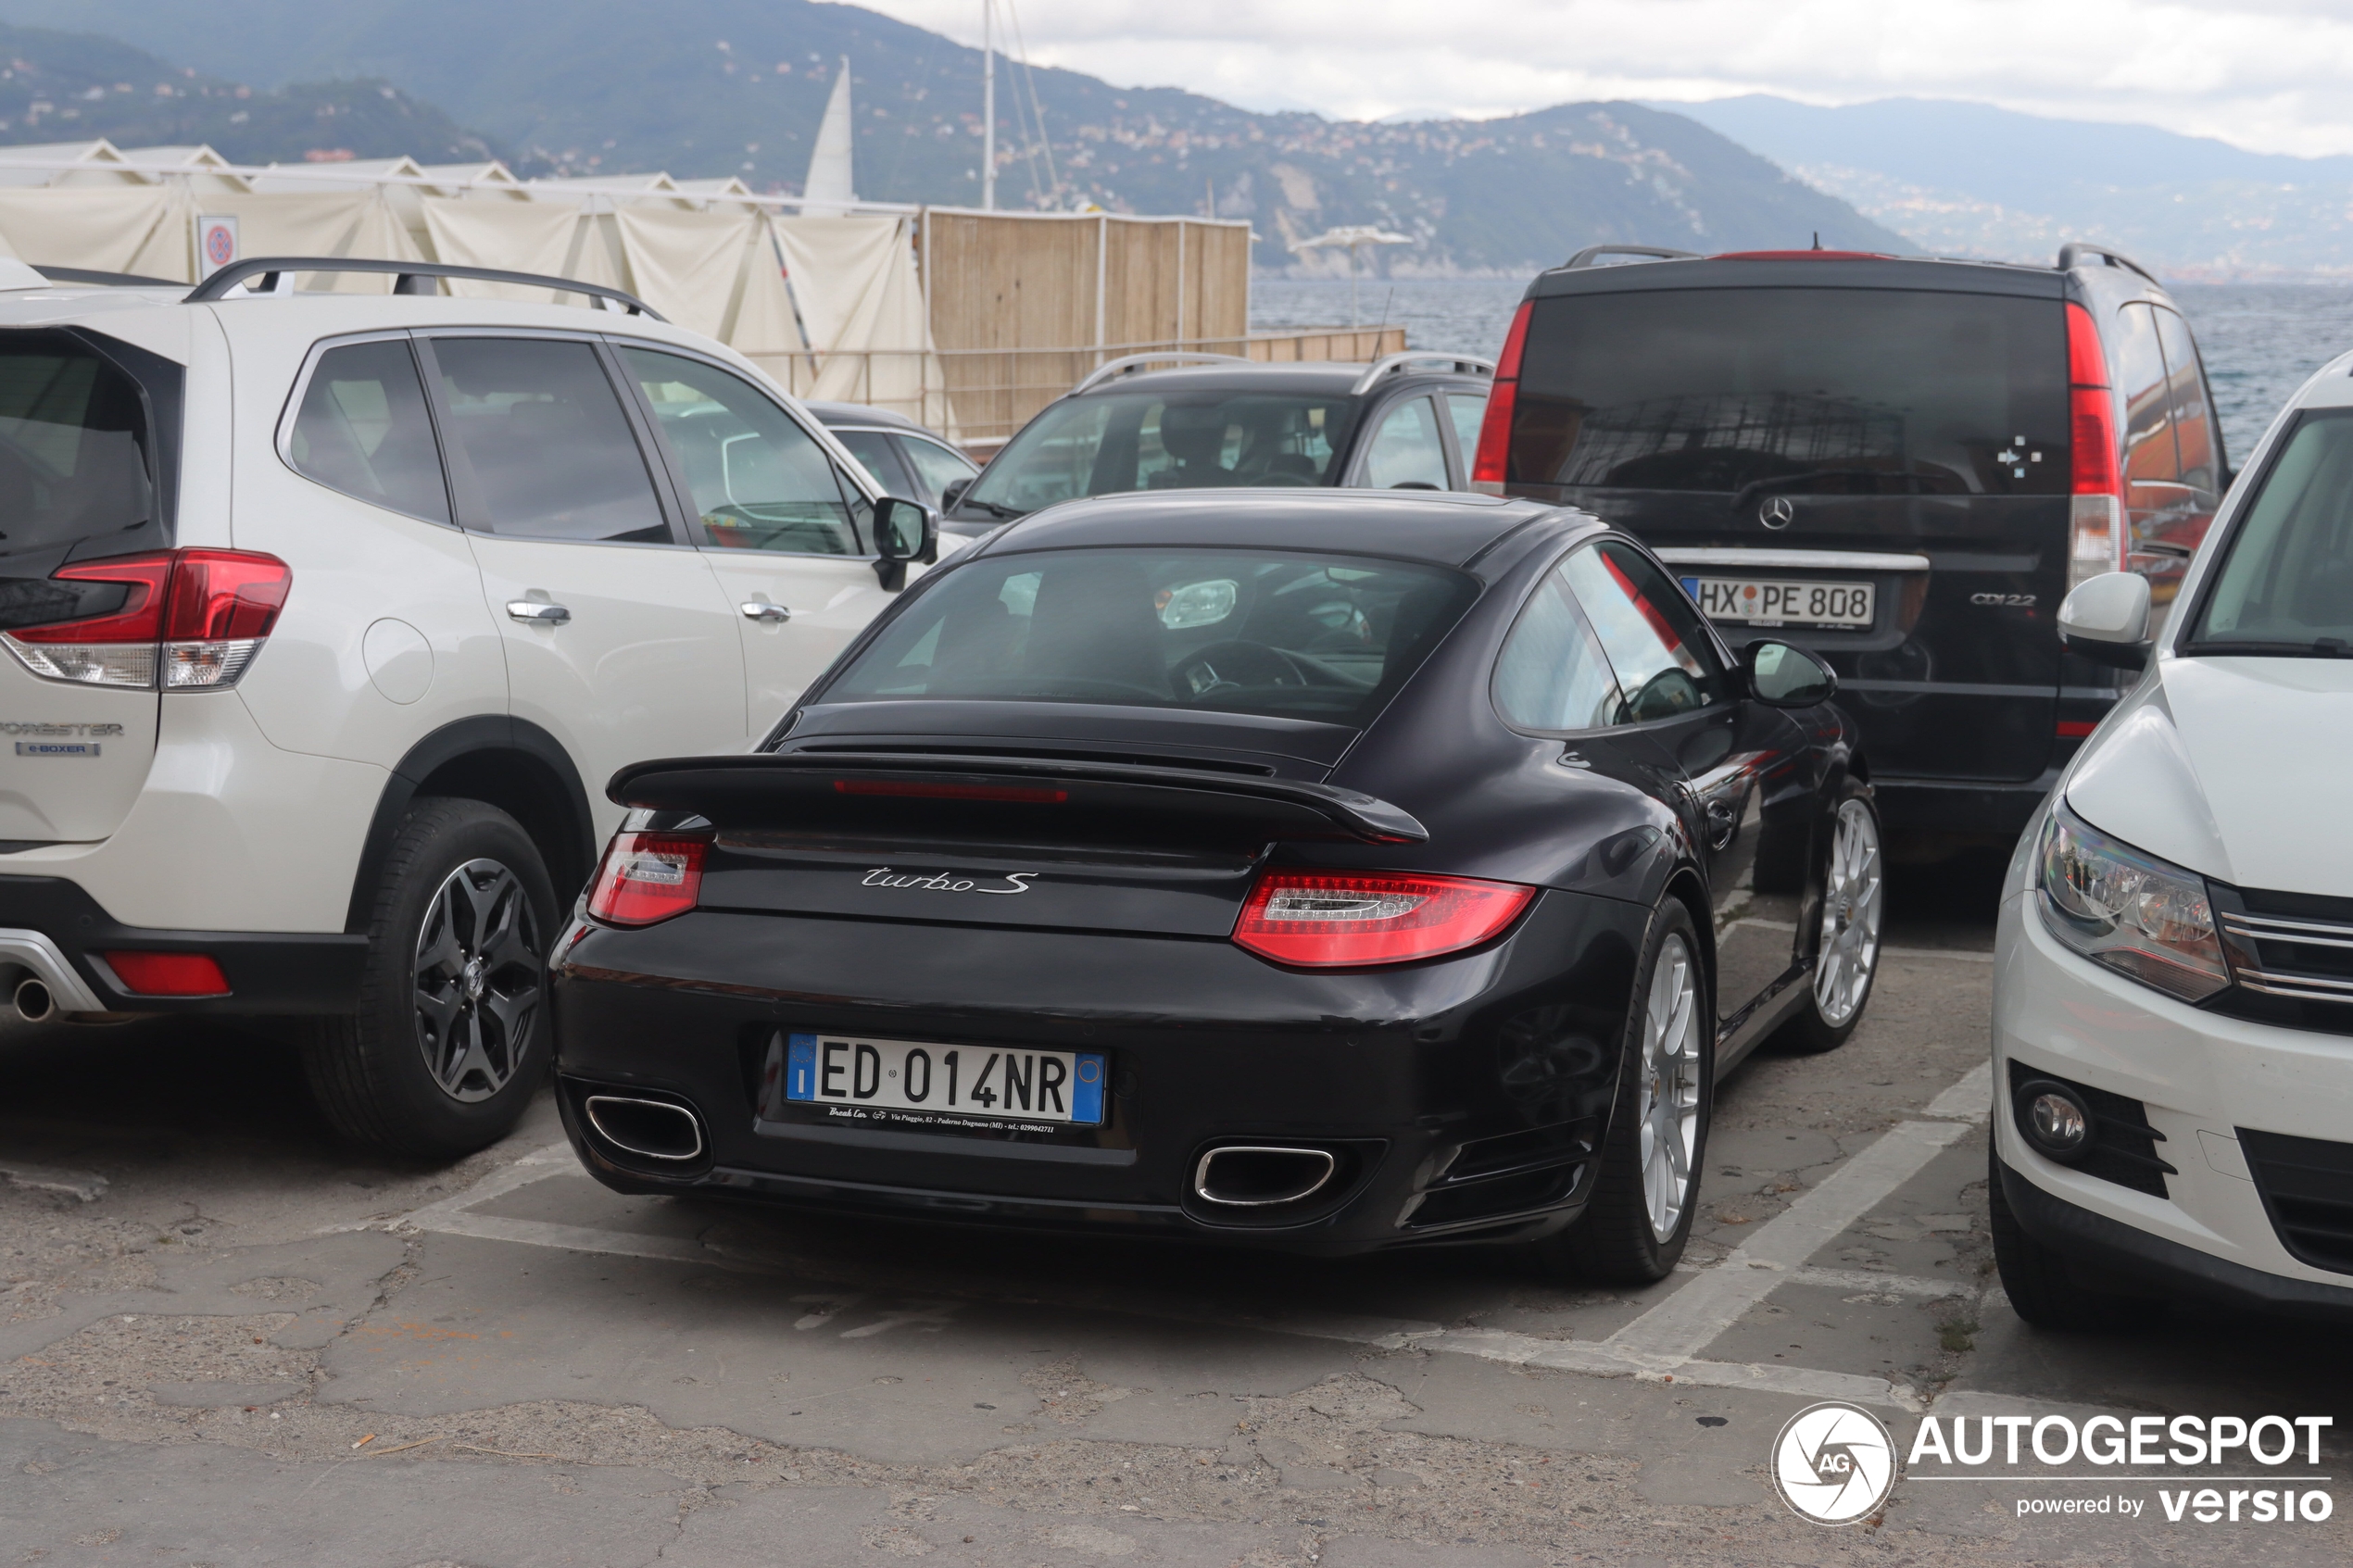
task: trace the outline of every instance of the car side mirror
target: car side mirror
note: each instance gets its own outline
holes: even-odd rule
[[[884,587],[895,591],[904,584],[908,562],[934,563],[937,558],[938,514],[917,501],[886,496],[874,504],[874,519],[876,571]]]
[[[2148,579],[2132,572],[2108,572],[2089,579],[2070,592],[2058,608],[2057,626],[2062,644],[2069,652],[2100,665],[2134,671],[2145,670],[2152,646],[2149,626],[2151,596]]]
[[[972,475],[951,481],[941,492],[941,510],[952,509],[959,504],[977,475]]]
[[[1835,673],[1813,655],[1789,643],[1763,638],[1749,645],[1742,657],[1749,691],[1755,699],[1774,707],[1806,708],[1829,700],[1838,689]]]

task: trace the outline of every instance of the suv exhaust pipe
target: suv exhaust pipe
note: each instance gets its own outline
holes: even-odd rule
[[[683,1163],[699,1159],[707,1148],[699,1120],[692,1110],[673,1102],[614,1095],[598,1094],[587,1096],[582,1105],[585,1118],[597,1135],[616,1148],[643,1159]]]
[[[16,985],[13,996],[13,1004],[19,1018],[25,1022],[37,1023],[51,1018],[57,1011],[55,1000],[48,985],[39,978],[26,978]]]
[[[1194,1192],[1205,1202],[1227,1207],[1267,1207],[1299,1201],[1325,1188],[1338,1173],[1338,1159],[1328,1150],[1307,1147],[1257,1146],[1223,1146],[1210,1149],[1200,1158],[1194,1175]]]

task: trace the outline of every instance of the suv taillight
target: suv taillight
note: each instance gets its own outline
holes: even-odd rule
[[[1516,920],[1535,895],[1531,886],[1453,877],[1381,872],[1351,873],[1271,870],[1263,874],[1239,918],[1232,939],[1239,946],[1274,962],[1304,967],[1351,967],[1401,963],[1466,949],[1491,939]]]
[[[117,687],[183,690],[225,688],[235,684],[273,627],[291,585],[291,569],[275,556],[230,550],[188,548],[68,565],[52,573],[52,581],[120,586],[124,591],[118,602],[102,613],[0,633],[0,640],[31,672],[49,680]]]
[[[707,835],[622,832],[611,840],[590,887],[586,911],[599,921],[614,925],[645,926],[680,915],[695,908],[710,840]]]
[[[2083,306],[2070,302],[2067,307],[2072,491],[2069,589],[2096,575],[2124,570],[2129,546],[2118,455],[2115,412],[2104,353],[2095,322]]]
[[[1497,365],[1476,450],[1472,474],[1473,488],[1492,495],[1503,495],[1516,390],[1532,303],[1524,299],[1516,310]]]

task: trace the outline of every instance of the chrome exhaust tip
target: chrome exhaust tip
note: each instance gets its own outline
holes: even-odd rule
[[[1205,1202],[1228,1207],[1265,1207],[1295,1202],[1314,1195],[1332,1181],[1339,1168],[1336,1157],[1327,1149],[1294,1146],[1223,1146],[1207,1150],[1200,1159],[1194,1175],[1194,1193]]]
[[[698,1118],[691,1110],[673,1102],[623,1096],[599,1094],[587,1096],[582,1104],[585,1114],[595,1134],[618,1149],[641,1158],[677,1162],[690,1161],[701,1158],[706,1147]]]
[[[57,1011],[55,999],[48,985],[39,978],[26,978],[19,983],[13,993],[13,1004],[19,1018],[28,1022],[41,1022],[52,1017]]]

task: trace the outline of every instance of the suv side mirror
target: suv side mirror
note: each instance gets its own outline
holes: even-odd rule
[[[875,568],[884,588],[895,591],[903,585],[909,561],[930,564],[937,559],[938,514],[916,501],[886,496],[874,504],[874,522],[876,552]]]
[[[1807,651],[1780,640],[1761,639],[1748,645],[1742,658],[1750,694],[1757,700],[1775,707],[1806,709],[1830,699],[1838,689],[1835,672]]]
[[[2089,579],[2069,593],[2058,610],[2057,626],[2062,644],[2069,652],[2100,665],[2134,671],[2145,670],[2153,645],[2149,629],[2151,595],[2148,579],[2132,572],[2108,572]]]

